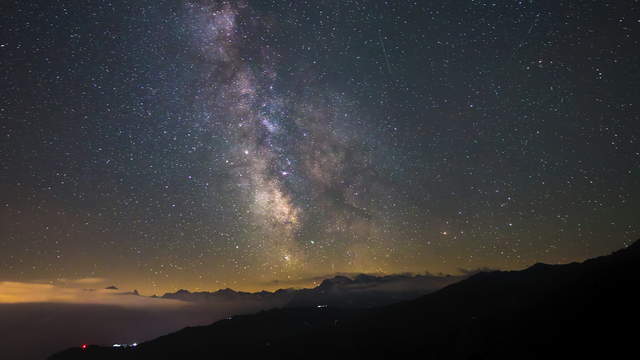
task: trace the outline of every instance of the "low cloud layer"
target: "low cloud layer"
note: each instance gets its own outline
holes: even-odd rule
[[[0,283],[0,303],[14,304],[21,303],[57,303],[80,304],[105,305],[112,305],[124,307],[151,307],[156,308],[188,306],[189,305],[181,301],[162,299],[158,299],[121,293],[112,289],[86,289],[50,284],[4,281]],[[94,284],[97,282],[81,279],[85,281],[75,282],[78,284]]]
[[[0,351],[2,360],[29,360],[44,359],[55,352],[71,347],[77,347],[84,343],[106,345],[117,343],[129,343],[146,341],[181,329],[188,326],[206,325],[235,314],[252,313],[263,309],[260,304],[246,302],[198,304],[170,299],[164,299],[141,296],[120,289],[91,289],[81,288],[85,283],[68,283],[64,285],[2,281],[0,285]]]
[[[393,291],[405,291],[411,289],[415,289],[436,290],[450,284],[461,280],[480,272],[489,272],[495,270],[488,268],[482,268],[480,269],[459,269],[457,275],[424,273],[423,274],[411,273],[390,274],[380,273],[366,273],[338,272],[334,273],[281,280],[275,280],[263,283],[264,287],[294,288],[313,287],[320,285],[323,281],[343,277],[355,280],[353,284],[345,284],[345,287],[352,287],[354,290],[359,287],[374,289],[382,291],[386,290]]]
[[[111,285],[108,279],[96,278],[72,279],[59,279],[53,283],[34,283],[10,281],[0,281],[0,341],[0,353],[14,356],[6,359],[42,359],[57,351],[85,343],[108,345],[114,343],[128,343],[145,341],[189,326],[206,325],[232,315],[251,313],[275,307],[292,306],[316,306],[320,304],[344,307],[371,307],[414,298],[461,280],[476,272],[470,271],[454,276],[422,274],[382,275],[341,273],[275,282],[267,285],[290,288],[303,283],[316,285],[314,289],[284,290],[273,292],[248,293],[238,292],[228,289],[212,292],[191,293],[185,290],[163,295],[165,298],[146,297]]]
[[[86,277],[88,278],[70,279],[62,278],[57,280],[58,282],[65,283],[77,284],[88,285],[92,285],[104,283],[108,280],[107,279],[98,277]]]

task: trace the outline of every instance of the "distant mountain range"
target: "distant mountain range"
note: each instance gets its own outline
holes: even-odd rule
[[[640,296],[637,289],[640,284],[640,242],[609,255],[566,265],[537,264],[525,270],[504,272],[500,271],[481,273],[414,300],[369,309],[326,306],[284,308],[235,317],[206,326],[188,328],[133,347],[116,349],[96,346],[69,349],[52,356],[51,360],[84,359],[182,359],[227,358],[300,358],[307,359],[352,358],[498,359],[635,358]],[[350,285],[358,279],[340,279],[319,286],[315,291]]]
[[[386,305],[404,300],[414,299],[418,297],[438,290],[446,286],[462,280],[476,272],[456,276],[448,275],[397,275],[377,276],[362,274],[351,277],[339,275],[322,281],[319,286],[309,289],[281,289],[274,292],[263,291],[254,293],[235,291],[227,288],[213,292],[192,292],[185,290],[164,294],[160,298],[200,303],[218,302],[251,301],[270,304],[274,307],[291,307],[338,306],[342,308],[365,308]]]

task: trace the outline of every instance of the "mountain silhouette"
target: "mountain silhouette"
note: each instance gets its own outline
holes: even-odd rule
[[[498,271],[479,273],[419,299],[371,309],[352,309],[325,307],[283,308],[223,320],[208,326],[188,328],[133,347],[116,349],[89,345],[88,349],[73,348],[54,355],[50,359],[189,359],[233,357],[238,358],[400,358],[417,356],[428,359],[473,359],[618,358],[634,353],[639,314],[638,307],[640,297],[635,289],[639,286],[640,242],[614,253],[579,263],[560,265],[537,264],[521,271]],[[318,288],[332,289],[336,284],[331,280]],[[337,279],[342,286],[358,279]]]
[[[254,293],[235,291],[229,288],[211,292],[192,292],[182,289],[172,293],[165,293],[161,298],[199,303],[245,301],[260,303],[268,303],[275,307],[312,307],[320,305],[335,306],[343,308],[361,308],[382,306],[405,300],[410,300],[435,291],[466,278],[472,274],[467,274],[455,276],[428,275],[396,275],[378,276],[359,274],[352,278],[340,275],[323,280],[318,287],[307,289],[280,289],[274,292],[263,291]]]

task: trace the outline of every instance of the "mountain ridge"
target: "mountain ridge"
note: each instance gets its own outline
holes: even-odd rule
[[[515,357],[524,359],[599,356],[604,357],[619,356],[631,350],[635,333],[625,330],[640,320],[640,314],[636,305],[640,299],[633,289],[640,283],[640,247],[637,242],[627,248],[579,263],[545,266],[535,265],[520,271],[497,271],[480,273],[417,299],[371,309],[349,310],[334,308],[295,308],[271,310],[217,322],[211,325],[185,329],[142,344],[137,348],[119,352],[98,347],[87,349],[95,359],[160,359],[181,357],[234,356],[260,356],[266,358],[303,357],[320,359],[329,356],[341,358],[351,357],[390,358],[418,353],[428,357],[444,359],[510,359]],[[79,349],[71,349],[54,355],[50,359],[76,359],[85,354]]]
[[[377,276],[365,274],[358,274],[351,277],[340,275],[325,279],[316,287],[299,289],[289,288],[279,289],[272,292],[267,291],[251,292],[236,291],[229,288],[216,290],[211,292],[205,291],[191,292],[182,288],[172,293],[165,293],[159,298],[201,303],[217,301],[236,301],[241,300],[273,302],[274,307],[298,307],[324,305],[347,307],[351,308],[380,306],[403,300],[408,300],[440,289],[457,281],[463,280],[476,272],[472,271],[461,275],[443,275],[417,274],[413,275],[403,274]]]

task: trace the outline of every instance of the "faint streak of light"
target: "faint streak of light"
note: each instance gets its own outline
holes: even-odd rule
[[[527,36],[530,35],[538,20],[540,15],[540,13],[537,13],[530,27],[527,32]],[[526,35],[514,50],[513,52],[514,56],[516,52],[522,47],[523,47],[526,42]]]
[[[378,33],[379,37],[379,40],[381,47],[383,51],[384,56],[387,69],[390,75],[392,75],[392,73],[391,68],[386,49],[382,36],[382,31],[380,28]]]
[[[533,22],[529,29],[527,34],[531,34],[532,31],[537,22],[540,15],[538,12],[535,17]]]

